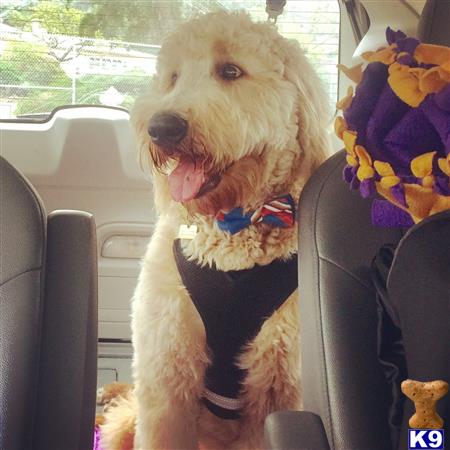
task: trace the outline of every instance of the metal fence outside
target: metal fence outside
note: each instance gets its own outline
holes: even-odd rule
[[[148,84],[149,78],[155,70],[156,55],[160,47],[152,45],[46,34],[40,37],[30,32],[12,31],[8,29],[9,33],[0,33],[0,114],[7,118],[23,115],[50,113],[55,107],[67,104],[104,104],[129,108],[137,97]]]
[[[36,114],[43,115],[48,114],[56,107],[68,104],[102,104],[130,108],[136,97],[144,91],[148,84],[150,76],[155,72],[156,58],[160,47],[155,45],[51,34],[39,27],[28,32],[0,23],[0,118],[11,118]],[[339,23],[338,14],[334,12],[320,16],[312,15],[309,22],[293,22],[293,18],[287,14],[285,21],[280,21],[280,31],[285,35],[301,41],[307,55],[315,67],[328,93],[333,108],[336,100],[337,86],[338,27]]]

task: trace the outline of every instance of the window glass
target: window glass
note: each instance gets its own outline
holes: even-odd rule
[[[180,22],[199,12],[208,12],[218,8],[246,9],[254,19],[267,20],[265,0],[57,0],[48,1],[1,0],[0,13],[0,119],[17,118],[45,118],[55,107],[73,104],[98,104],[129,108],[148,83],[148,78],[155,70],[155,62],[163,36]],[[280,32],[285,36],[299,41],[324,82],[332,105],[336,102],[339,25],[339,11],[338,0],[288,0],[283,13],[278,19],[277,25]]]

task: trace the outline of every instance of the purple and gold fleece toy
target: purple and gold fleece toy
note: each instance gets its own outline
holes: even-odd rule
[[[338,66],[356,85],[355,96],[350,86],[347,96],[337,103],[337,108],[343,111],[343,116],[336,117],[335,128],[337,136],[343,140],[347,154],[347,164],[344,170],[344,180],[350,184],[351,189],[358,189],[364,198],[378,193],[388,201],[375,200],[372,205],[372,223],[381,226],[409,226],[422,220],[432,214],[450,209],[450,48],[420,43],[417,39],[408,37],[400,31],[395,32],[388,27],[386,34],[388,46],[373,52],[368,52],[362,55],[368,63],[363,71],[363,63],[350,69],[343,66]]]

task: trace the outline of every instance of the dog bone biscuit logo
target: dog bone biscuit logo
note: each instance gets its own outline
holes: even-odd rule
[[[409,420],[409,427],[416,429],[439,429],[443,427],[443,419],[436,413],[436,402],[448,393],[448,383],[444,381],[439,380],[428,382],[421,382],[409,379],[402,382],[401,387],[402,392],[414,403],[416,412]]]

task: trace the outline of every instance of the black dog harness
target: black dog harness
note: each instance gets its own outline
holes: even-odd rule
[[[239,399],[239,393],[245,372],[236,365],[236,360],[245,344],[251,341],[258,333],[262,325],[288,298],[298,286],[297,273],[297,256],[286,261],[276,260],[265,266],[257,265],[251,269],[227,272],[208,267],[201,267],[196,261],[188,261],[182,251],[180,240],[175,240],[173,249],[176,262],[183,282],[204,323],[208,347],[211,352],[211,363],[205,372],[205,389],[203,401],[211,412],[224,419],[238,419],[243,402]]]

